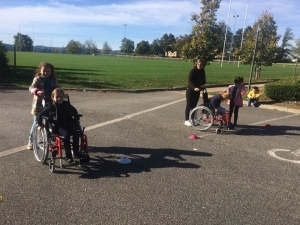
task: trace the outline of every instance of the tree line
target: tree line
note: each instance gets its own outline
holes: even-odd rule
[[[244,29],[239,29],[233,34],[230,28],[226,29],[226,25],[224,21],[218,22],[216,18],[216,13],[220,6],[221,0],[201,0],[202,7],[199,14],[192,14],[191,19],[194,23],[191,34],[182,35],[175,37],[172,33],[168,34],[166,33],[160,38],[155,39],[150,43],[144,40],[140,42],[135,46],[134,42],[126,37],[121,40],[120,52],[124,54],[151,55],[165,55],[166,52],[177,52],[177,55],[187,61],[193,61],[198,57],[203,57],[208,61],[212,61],[216,59],[227,58],[231,56],[238,57],[242,63],[250,65],[254,59],[255,67],[265,66],[269,66],[273,63],[291,60],[290,57],[294,58],[299,57],[300,39],[296,39],[296,48],[289,43],[295,38],[290,28],[286,28],[285,32],[283,36],[277,34],[277,26],[272,14],[264,10],[258,19],[253,24],[253,26],[249,26]],[[66,47],[66,52],[72,54],[96,54],[100,53],[95,41],[91,39],[85,41],[83,44],[78,41],[70,40]],[[18,33],[14,38],[14,45],[17,51],[32,51],[33,47],[33,42],[29,36]],[[112,49],[106,40],[102,47],[101,54],[110,54]],[[277,45],[281,38],[281,46]],[[254,51],[255,47],[255,56],[253,59]]]

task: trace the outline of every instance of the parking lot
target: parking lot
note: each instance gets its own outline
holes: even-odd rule
[[[32,121],[30,113],[32,97],[27,90],[0,90],[0,144],[0,197],[0,218],[1,224],[183,224],[300,224],[300,149],[299,145],[300,123],[299,114],[274,109],[246,107],[240,109],[238,124],[240,129],[237,133],[223,132],[217,135],[214,128],[203,132],[184,126],[185,91],[150,92],[134,94],[130,93],[69,92],[71,102],[83,116],[80,123],[86,127],[91,159],[90,163],[84,167],[66,166],[62,169],[57,168],[56,173],[50,173],[47,166],[36,161],[32,151],[25,150]],[[128,157],[132,163],[124,165],[117,162],[122,157]],[[197,135],[198,139],[194,140],[188,139],[191,134]]]

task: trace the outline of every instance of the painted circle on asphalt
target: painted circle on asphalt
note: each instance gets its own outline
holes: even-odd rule
[[[289,158],[293,158],[298,157],[300,158],[300,149],[293,151],[286,149],[273,149],[268,151],[268,154],[273,157],[280,160],[292,163],[300,164],[300,160],[293,160],[295,159],[289,159]],[[278,155],[279,152],[285,152],[289,154],[284,154],[284,157]],[[288,157],[287,158],[283,158],[286,157]]]

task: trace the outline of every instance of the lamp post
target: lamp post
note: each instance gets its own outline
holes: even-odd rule
[[[251,82],[253,70],[254,62],[256,55],[257,45],[259,33],[260,28],[258,24],[256,35],[255,45],[254,50],[253,57],[251,65],[251,69],[249,77],[248,90],[252,89],[251,88]]]
[[[235,19],[234,22],[234,28],[232,36],[231,43],[230,51],[228,64],[229,64],[231,56],[233,42],[233,38],[235,31],[236,18],[240,16],[238,15],[233,15],[234,19]]]
[[[126,30],[127,24],[124,24],[124,29],[125,27],[124,31],[124,35],[125,47],[125,54],[126,52],[127,48],[126,50],[127,45],[126,36]]]
[[[226,42],[227,33],[228,27],[228,23],[230,15],[231,4],[231,0],[230,0],[228,13],[226,27],[225,35],[224,40],[223,50],[222,55],[221,66],[222,68],[223,62],[224,54]]]
[[[240,48],[240,52],[242,49],[243,40],[244,36],[245,26],[247,16],[248,8],[248,4],[247,4],[245,16],[244,21],[243,30],[242,34]],[[239,55],[238,66],[236,67],[239,67],[239,63],[240,63],[241,58]]]

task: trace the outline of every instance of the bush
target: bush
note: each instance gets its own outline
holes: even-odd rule
[[[2,41],[0,41],[0,80],[4,80],[5,76],[8,72],[9,69],[8,62],[9,61],[6,55],[6,50],[3,44],[2,45]]]
[[[276,82],[266,84],[265,87],[264,92],[265,90],[265,95],[269,98],[276,101],[299,101],[300,99],[300,79],[287,79],[289,80],[284,80]]]

